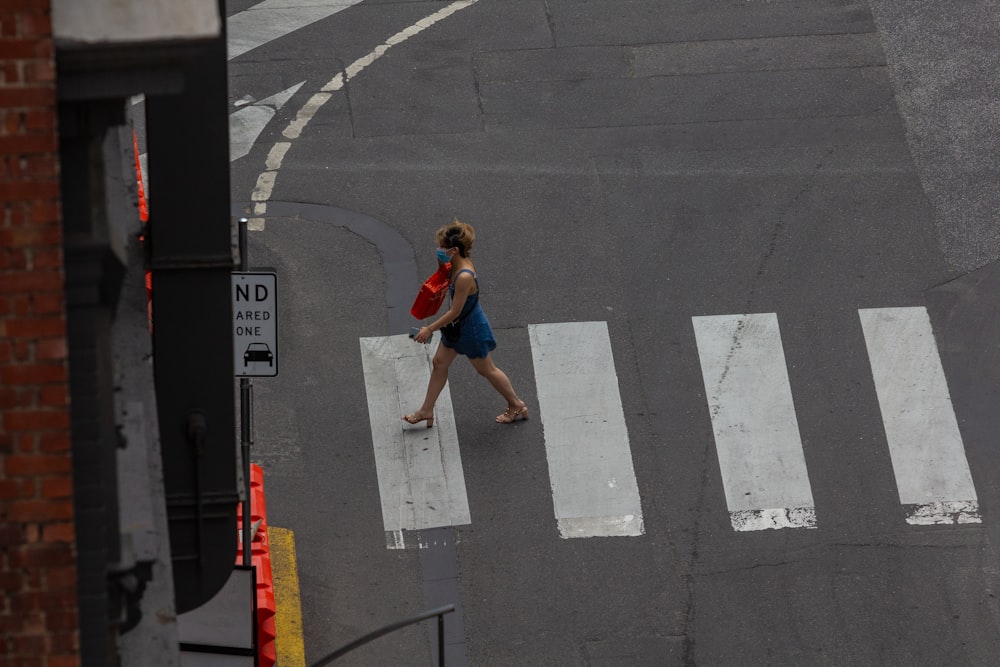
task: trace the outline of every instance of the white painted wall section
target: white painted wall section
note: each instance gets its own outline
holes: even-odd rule
[[[427,429],[425,423],[410,426],[400,418],[418,408],[423,401],[430,374],[432,355],[437,346],[437,337],[428,345],[417,344],[406,335],[396,336],[361,338],[360,343],[369,414],[385,532],[399,535],[400,531],[469,524],[471,520],[450,393],[447,384],[437,401],[434,426]]]
[[[918,525],[980,523],[979,505],[927,310],[922,307],[861,309],[859,313],[870,361],[900,499],[908,523]]]
[[[53,0],[51,5],[53,34],[58,39],[88,43],[125,44],[137,42],[202,39],[218,37],[221,26],[217,0],[147,0],[130,2],[119,0]]]
[[[738,531],[790,528],[816,528],[816,514],[784,357],[777,316],[767,313],[694,317],[692,318],[728,508],[733,528]]]
[[[635,477],[608,329],[606,322],[582,322],[578,323],[536,324],[528,326],[556,520],[562,538],[606,536],[638,536],[644,533],[641,504]]]

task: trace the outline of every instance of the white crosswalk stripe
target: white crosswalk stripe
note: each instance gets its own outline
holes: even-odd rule
[[[968,466],[961,437],[927,311],[923,307],[859,309],[900,500],[906,511],[906,522],[919,525],[981,522],[977,496]]]
[[[360,338],[362,360],[384,525],[391,545],[403,546],[402,531],[469,524],[471,519],[450,393],[446,385],[436,403],[434,428],[426,428],[424,423],[408,427],[400,417],[422,403],[430,374],[432,353],[436,348],[437,338],[428,345],[416,344],[405,335]]]
[[[816,514],[799,433],[776,314],[747,314],[700,317],[692,317],[727,503],[733,528],[739,531],[786,528],[816,528]]]
[[[607,324],[603,322],[534,324],[528,326],[555,513],[562,538],[605,536],[637,536],[643,533],[642,509],[636,481]]]

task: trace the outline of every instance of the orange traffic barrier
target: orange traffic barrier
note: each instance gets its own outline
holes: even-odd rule
[[[259,667],[273,667],[276,662],[275,631],[274,623],[275,607],[273,580],[266,516],[266,507],[263,483],[263,472],[259,465],[251,464],[250,506],[251,525],[259,524],[251,543],[251,562],[256,571],[256,583],[257,615],[255,621],[257,634],[258,660]],[[236,564],[243,564],[243,548],[241,540],[238,546]],[[237,527],[242,527],[242,503],[239,503],[237,514]]]
[[[137,136],[136,132],[133,128],[134,167],[135,166],[138,196],[140,220],[143,222],[148,222],[148,208],[145,193],[139,156]]]

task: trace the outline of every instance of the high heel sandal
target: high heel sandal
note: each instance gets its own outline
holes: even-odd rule
[[[528,417],[528,409],[526,405],[521,406],[523,407],[517,409],[509,407],[500,415],[496,416],[496,422],[507,424],[514,423],[519,418],[526,420]]]
[[[409,415],[403,415],[402,419],[412,425],[414,425],[426,420],[426,428],[432,428],[434,421],[433,413],[430,417],[420,417],[416,412]]]

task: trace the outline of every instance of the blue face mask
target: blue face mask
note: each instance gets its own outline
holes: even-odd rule
[[[438,260],[442,263],[446,263],[450,262],[450,258],[447,253],[447,250],[442,249],[438,248],[436,252]]]

